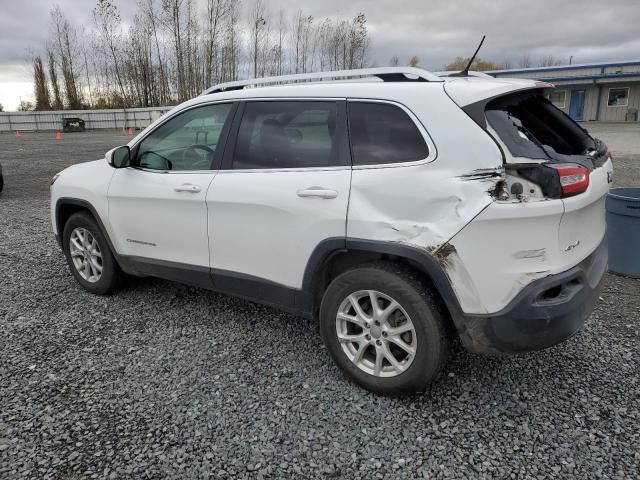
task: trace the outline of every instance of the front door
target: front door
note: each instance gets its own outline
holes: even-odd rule
[[[218,140],[234,105],[226,103],[200,106],[185,111],[169,119],[143,138],[132,150],[134,166],[117,170],[112,179],[108,192],[109,206],[109,220],[118,253],[143,265],[177,269],[193,269],[208,279],[209,258],[206,193],[217,171],[215,165]]]
[[[244,294],[267,302],[273,293],[286,293],[301,287],[305,268],[314,249],[326,238],[345,239],[346,220],[351,174],[346,125],[346,106],[345,101],[279,100],[275,101],[247,101],[239,110],[229,140],[233,138],[234,148],[227,147],[222,169],[212,182],[207,197],[211,246],[211,260],[216,288],[224,291],[239,286],[238,279],[252,288]]]
[[[570,115],[572,119],[578,121],[582,121],[584,117],[584,111],[586,91],[583,89],[580,89],[571,91],[570,106]]]

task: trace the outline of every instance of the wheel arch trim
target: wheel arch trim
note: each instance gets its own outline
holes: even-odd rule
[[[71,197],[61,197],[56,201],[55,208],[55,224],[57,229],[57,233],[56,237],[60,246],[63,247],[63,241],[64,225],[61,224],[61,219],[60,212],[62,207],[66,205],[73,205],[88,210],[94,218],[107,242],[110,249],[117,261],[118,261],[118,255],[111,240],[107,230],[104,225],[100,216],[94,206],[89,202],[85,200]]]
[[[332,238],[326,239],[318,244],[312,253],[305,269],[302,286],[307,302],[311,302],[315,292],[317,275],[332,257],[339,253],[347,253],[351,251],[374,253],[398,257],[423,274],[431,281],[444,302],[456,326],[460,325],[464,315],[457,297],[443,268],[433,256],[417,248],[393,242],[371,240],[346,237],[348,238]]]

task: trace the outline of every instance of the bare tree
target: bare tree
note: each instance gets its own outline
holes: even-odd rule
[[[239,2],[235,1],[231,1],[229,5],[228,17],[228,21],[226,22],[225,35],[220,61],[222,70],[220,81],[234,80],[238,78],[239,53],[238,32],[239,19],[238,16]]]
[[[167,75],[167,69],[165,63],[164,57],[161,50],[161,45],[159,27],[159,16],[156,10],[156,0],[141,0],[140,7],[142,16],[147,24],[154,43],[158,74],[157,91],[158,102],[164,104],[170,101],[170,92]]]
[[[52,34],[45,53],[34,67],[34,87],[43,99],[37,106],[45,105],[43,83],[48,91],[51,108],[80,108],[86,104],[99,108],[173,104],[192,97],[217,82],[235,80],[244,75],[252,76],[279,75],[294,72],[364,67],[368,62],[369,34],[365,15],[361,13],[350,19],[330,17],[317,19],[302,10],[289,15],[282,9],[271,18],[266,0],[252,0],[251,7],[242,17],[239,0],[137,0],[137,10],[128,29],[122,30],[123,21],[114,0],[94,0],[93,23],[86,29],[72,25],[58,6],[52,12]]]
[[[562,59],[553,55],[549,54],[542,57],[541,56],[540,60],[537,66],[544,67],[563,65],[565,63]]]
[[[500,70],[506,68],[502,65],[483,59],[476,57],[472,63],[470,69],[476,71],[483,71]],[[457,57],[454,61],[444,66],[443,70],[447,71],[462,70],[466,67],[470,60],[470,57]]]
[[[120,43],[120,34],[119,30],[121,19],[117,6],[108,0],[98,0],[97,5],[94,10],[94,19],[99,32],[113,62],[112,66],[123,102],[128,104],[128,99],[124,89],[123,77],[121,73],[118,50]]]
[[[19,106],[18,104],[17,110],[20,111],[33,111],[34,109],[34,105],[32,102],[20,99]]]
[[[400,61],[399,62],[399,58],[397,55],[393,55],[390,60],[389,63],[390,66],[394,66],[394,67],[399,65]]]
[[[312,52],[310,52],[312,42],[313,28],[313,22],[314,18],[310,15],[303,17],[301,29],[301,40],[300,63],[301,61],[300,71],[304,73],[308,72],[310,68],[309,62]]]
[[[275,51],[277,67],[276,66],[276,75],[282,75],[284,71],[283,56],[283,43],[286,33],[286,24],[284,12],[281,8],[279,12],[278,31],[278,41],[277,46]]]
[[[178,101],[185,101],[188,97],[186,85],[185,56],[185,51],[182,32],[183,28],[183,0],[162,0],[162,7],[164,14],[164,22],[172,38],[174,58],[175,63],[174,67],[176,74],[175,84],[177,92]]]
[[[55,110],[59,110],[63,109],[63,103],[61,91],[57,75],[57,66],[53,50],[49,49],[47,53],[48,57],[48,62],[49,76],[53,93],[53,101],[52,108]]]
[[[532,64],[531,56],[528,54],[523,55],[523,56],[519,62],[519,67],[524,68],[529,68],[533,65]]]
[[[215,81],[219,81],[220,75],[220,66],[217,60],[219,47],[220,26],[228,12],[228,4],[226,0],[207,0],[207,16],[206,32],[207,39],[205,51],[205,76],[204,74],[205,87],[211,85]]]
[[[295,45],[295,56],[293,62],[294,68],[294,72],[298,74],[301,70],[300,68],[301,60],[301,52],[302,48],[303,40],[304,18],[302,10],[299,10],[296,17],[294,21],[293,32],[294,41]]]
[[[266,22],[264,5],[262,0],[255,0],[254,7],[251,16],[250,34],[251,52],[250,57],[253,64],[253,77],[258,78],[258,65],[261,53],[264,47]]]
[[[78,43],[77,32],[71,25],[63,13],[59,6],[55,6],[51,12],[52,24],[54,36],[54,41],[58,51],[65,90],[65,94],[68,106],[72,109],[78,109],[82,107],[82,100],[81,91],[78,86],[78,73],[77,69]]]
[[[49,91],[47,83],[46,74],[42,59],[39,55],[33,58],[34,80],[35,106],[35,110],[51,110],[51,105]]]

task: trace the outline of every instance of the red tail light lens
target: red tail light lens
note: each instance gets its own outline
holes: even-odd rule
[[[563,198],[579,194],[587,190],[589,183],[589,171],[586,167],[576,164],[555,164],[549,166],[555,169],[558,173],[560,180]]]

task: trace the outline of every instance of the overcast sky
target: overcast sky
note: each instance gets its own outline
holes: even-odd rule
[[[526,53],[535,61],[541,56],[549,54],[566,58],[573,55],[573,63],[626,60],[640,60],[640,0],[609,0],[605,1],[571,0],[346,0],[265,0],[268,9],[275,14],[280,8],[294,12],[299,8],[317,18],[338,16],[351,17],[362,11],[366,14],[371,38],[370,62],[380,66],[387,65],[394,54],[405,64],[413,54],[419,58],[420,67],[438,69],[457,56],[469,56],[484,33],[488,37],[479,56],[498,63],[508,59],[516,64]],[[74,24],[92,26],[91,13],[95,0],[0,0],[0,103],[8,110],[15,110],[20,98],[33,99],[33,89],[31,81],[30,51],[41,51],[49,35],[49,10],[57,3]],[[130,19],[136,9],[136,0],[112,0],[120,8],[124,22]],[[243,0],[243,6],[246,10],[254,0]]]

